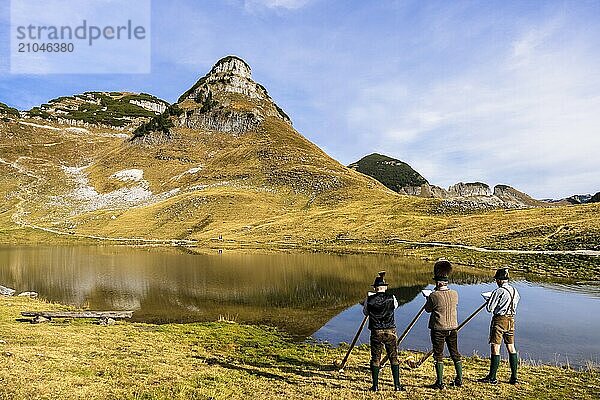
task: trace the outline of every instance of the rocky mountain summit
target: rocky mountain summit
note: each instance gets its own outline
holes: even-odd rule
[[[46,120],[63,124],[82,127],[103,126],[125,129],[132,129],[151,118],[164,112],[169,104],[165,101],[151,95],[143,93],[117,92],[85,92],[85,93],[53,99],[24,113],[25,117],[35,119]]]
[[[90,194],[77,210],[98,210],[104,208],[123,208],[171,199],[206,197],[207,192],[225,190],[235,192],[235,198],[247,198],[234,207],[217,208],[217,212],[250,206],[249,198],[261,198],[267,194],[273,199],[290,196],[305,196],[311,204],[347,196],[349,192],[370,188],[386,193],[383,186],[339,164],[294,129],[289,118],[268,94],[264,87],[252,80],[250,68],[246,62],[235,56],[228,56],[218,61],[208,72],[180,96],[179,100],[135,129],[132,137],[84,169],[70,167],[65,170],[75,182],[86,182],[75,189],[75,198],[84,192]],[[205,207],[199,207],[195,199],[193,213],[204,213],[202,218],[208,218]],[[72,203],[72,197],[60,199],[65,204]],[[230,201],[218,198],[219,202],[230,205]],[[216,210],[209,217],[215,218]]]
[[[466,183],[460,182],[453,185],[448,188],[448,197],[459,197],[488,196],[492,196],[492,192],[490,188],[487,184],[480,182]]]
[[[197,130],[227,132],[237,135],[254,130],[268,117],[275,117],[291,126],[291,120],[271,98],[264,87],[252,80],[250,65],[236,56],[228,56],[218,61],[208,73],[200,79],[178,99],[177,103],[169,108],[166,112],[139,128],[135,133],[136,140],[161,140],[156,137],[156,133],[163,134],[163,140],[170,137],[170,128],[174,127],[187,128]]]

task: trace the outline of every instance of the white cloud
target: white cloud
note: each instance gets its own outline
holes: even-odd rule
[[[600,181],[595,173],[600,142],[600,61],[577,37],[566,37],[558,30],[559,24],[553,23],[544,28],[526,31],[512,43],[511,49],[496,59],[488,60],[474,69],[451,78],[437,80],[422,87],[404,86],[394,81],[382,83],[375,88],[363,90],[348,114],[349,124],[372,139],[383,152],[401,158],[423,173],[432,183],[447,186],[460,180],[483,180],[490,184],[504,183],[513,185],[538,197],[565,196],[578,192],[592,192],[600,190]],[[554,40],[559,32],[563,42]]]
[[[558,19],[554,19],[542,26],[533,28],[527,31],[520,37],[512,43],[512,55],[515,60],[519,62],[522,61],[527,61],[530,57],[535,55],[536,50],[546,42],[551,36],[557,32],[561,24]]]

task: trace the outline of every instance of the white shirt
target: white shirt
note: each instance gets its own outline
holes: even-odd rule
[[[487,311],[496,315],[514,315],[516,312],[517,305],[520,299],[518,291],[507,283],[504,283],[493,291],[491,296],[487,303],[486,308]]]

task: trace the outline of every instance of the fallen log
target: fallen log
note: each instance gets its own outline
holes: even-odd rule
[[[101,323],[106,324],[114,323],[114,320],[120,319],[131,318],[133,311],[80,311],[76,312],[60,311],[25,311],[20,314],[25,317],[33,317],[32,322],[36,323],[49,321],[53,318],[65,318],[74,319],[76,318],[99,319]]]

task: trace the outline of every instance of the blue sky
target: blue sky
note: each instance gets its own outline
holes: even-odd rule
[[[252,66],[254,79],[266,86],[274,100],[290,115],[297,130],[345,165],[371,152],[380,152],[408,162],[433,184],[445,186],[461,181],[483,181],[493,186],[498,183],[509,184],[538,198],[600,192],[600,180],[596,167],[600,143],[600,2],[592,1],[358,1],[292,0],[152,1],[152,74],[11,75],[7,58],[9,49],[9,13],[7,0],[0,0],[0,101],[24,110],[58,96],[93,90],[124,90],[148,92],[172,102],[223,56],[236,53]]]

